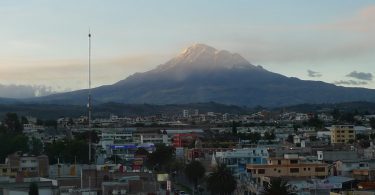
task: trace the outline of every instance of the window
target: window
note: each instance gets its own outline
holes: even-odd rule
[[[5,169],[4,167],[2,170],[3,173],[6,173],[7,171],[6,167]]]
[[[278,160],[278,165],[281,165],[281,160]]]
[[[258,174],[265,174],[265,169],[258,169]]]
[[[325,172],[325,167],[316,167],[315,170],[315,172]]]
[[[298,164],[298,160],[290,160],[290,163],[293,164]]]
[[[290,173],[299,173],[299,168],[290,168]]]

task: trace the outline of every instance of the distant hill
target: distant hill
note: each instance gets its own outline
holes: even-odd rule
[[[124,104],[111,102],[97,105],[94,105],[93,112],[93,117],[109,117],[110,114],[115,114],[121,116],[154,115],[159,113],[168,114],[181,114],[183,109],[198,109],[200,113],[215,112],[237,114],[249,113],[251,109],[244,107],[230,105],[226,105],[212,102],[206,103],[200,103],[177,105],[162,105],[140,104]],[[87,116],[87,109],[85,106],[71,105],[47,104],[33,104],[18,103],[14,104],[0,104],[0,119],[8,112],[14,112],[24,116],[34,116],[43,119],[56,119],[63,116],[68,117],[72,117]]]
[[[375,90],[370,89],[342,87],[318,81],[308,81],[286,76],[268,71],[261,67],[253,65],[238,54],[234,54],[223,50],[217,50],[209,46],[201,44],[197,44],[188,48],[174,58],[150,71],[134,74],[112,85],[97,87],[92,90],[93,98],[96,103],[113,102],[131,104],[184,104],[200,102],[218,102],[223,104],[244,105],[252,107],[257,105],[271,107],[285,106],[308,103],[312,104],[363,101],[375,102]],[[31,102],[57,104],[77,104],[84,105],[87,100],[87,90],[80,90],[71,92],[56,94],[27,100]]]
[[[332,104],[302,104],[284,107],[280,107],[272,109],[272,110],[277,111],[284,111],[305,112],[329,112],[335,109],[337,109],[343,112],[354,112],[363,113],[368,112],[371,114],[375,114],[375,102],[366,102],[361,101],[357,102],[348,102]]]
[[[181,114],[183,109],[187,109],[191,110],[198,109],[200,113],[214,112],[236,114],[250,114],[258,111],[267,110],[274,112],[302,112],[306,113],[311,112],[331,112],[335,109],[337,109],[341,112],[354,112],[375,114],[375,103],[371,102],[351,102],[332,104],[301,104],[292,106],[267,108],[261,107],[243,107],[231,105],[226,105],[213,102],[203,103],[181,104],[160,105],[144,104],[124,104],[111,102],[97,105],[94,105],[94,111],[93,113],[94,117],[109,117],[110,114],[115,114],[121,116],[135,116],[140,115],[140,116],[160,114]],[[14,112],[24,116],[34,116],[43,119],[56,119],[63,116],[72,117],[87,116],[87,107],[80,105],[70,105],[48,104],[36,104],[14,103],[9,104],[0,104],[0,119],[8,112]]]

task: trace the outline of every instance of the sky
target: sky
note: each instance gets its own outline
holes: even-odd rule
[[[375,2],[363,0],[314,0],[273,0],[260,1],[242,0],[172,0],[147,1],[143,0],[79,0],[16,0],[1,0],[0,5],[0,86],[27,85],[54,91],[66,91],[87,88],[87,66],[88,42],[87,35],[90,27],[92,34],[92,77],[94,86],[111,84],[137,72],[150,70],[170,59],[192,44],[201,43],[240,54],[254,65],[261,65],[268,70],[289,76],[309,80],[319,80],[344,86],[375,88],[373,78],[375,63]]]

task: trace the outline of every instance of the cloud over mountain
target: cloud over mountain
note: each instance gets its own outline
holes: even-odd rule
[[[314,71],[310,70],[307,70],[308,76],[311,77],[320,77],[323,75],[319,72]]]
[[[373,80],[373,76],[372,73],[369,73],[361,72],[354,71],[345,76],[350,77],[351,77],[356,79],[368,81],[372,81]]]
[[[335,81],[334,84],[341,85],[352,85],[354,86],[365,85],[369,83],[365,81],[346,80],[341,80],[339,81]]]
[[[52,89],[51,87],[44,86],[38,85],[40,86],[22,85],[4,85],[0,84],[0,97],[9,98],[27,98],[44,96],[49,95],[55,93]]]

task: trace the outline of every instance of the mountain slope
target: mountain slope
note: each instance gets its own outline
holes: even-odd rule
[[[93,89],[93,101],[100,102],[142,103],[163,104],[178,104],[213,101],[228,104],[244,105],[253,106],[259,105],[266,106],[278,106],[308,103],[332,103],[352,101],[375,101],[375,90],[360,88],[351,88],[341,87],[318,81],[308,81],[286,77],[282,75],[268,71],[259,66],[254,66],[238,54],[233,54],[227,51],[220,51],[206,45],[200,44],[196,44],[185,50],[176,57],[148,72],[134,74],[125,79],[114,84],[100,87]],[[52,95],[32,100],[53,103],[67,103],[84,104],[87,100],[87,90],[81,90],[72,92]]]

